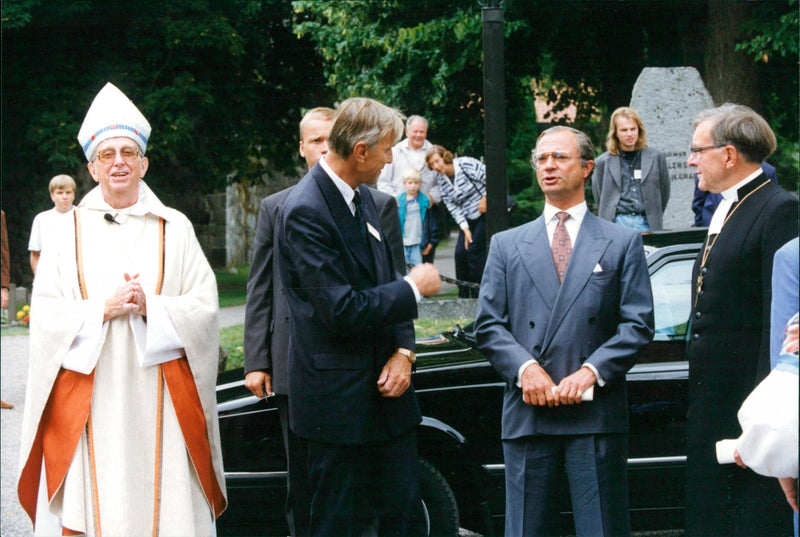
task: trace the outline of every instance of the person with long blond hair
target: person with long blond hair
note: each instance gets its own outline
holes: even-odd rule
[[[620,107],[613,112],[606,141],[607,151],[595,159],[595,168],[592,178],[592,192],[598,208],[598,215],[602,218],[639,231],[654,231],[663,229],[663,216],[670,194],[670,178],[664,153],[647,145],[647,134],[640,115],[634,108]]]

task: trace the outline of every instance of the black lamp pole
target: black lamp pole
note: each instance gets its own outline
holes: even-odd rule
[[[509,220],[506,208],[507,191],[506,176],[506,117],[504,51],[504,10],[502,0],[487,0],[482,3],[483,40],[485,153],[487,187],[487,241],[495,233],[507,229]]]

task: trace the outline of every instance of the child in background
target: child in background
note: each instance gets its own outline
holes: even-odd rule
[[[30,264],[35,276],[39,258],[44,246],[60,228],[60,221],[72,212],[76,188],[76,183],[70,175],[61,174],[53,177],[49,184],[50,197],[54,205],[53,209],[39,213],[34,219],[31,231],[28,248],[30,252]]]
[[[412,266],[422,263],[422,254],[431,250],[438,242],[438,236],[435,218],[425,218],[432,202],[426,194],[420,194],[421,178],[420,171],[409,167],[402,174],[405,192],[397,195],[399,216],[401,225],[406,264]]]

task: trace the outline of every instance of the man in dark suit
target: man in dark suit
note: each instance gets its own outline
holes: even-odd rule
[[[307,536],[311,498],[309,492],[306,465],[306,444],[291,431],[288,422],[288,396],[287,365],[289,338],[289,307],[280,281],[279,258],[275,251],[280,209],[292,186],[262,199],[256,232],[253,257],[248,279],[244,337],[245,385],[258,397],[273,396],[280,418],[287,461],[287,488],[286,513],[291,537]],[[310,170],[328,150],[327,139],[336,111],[325,107],[318,107],[307,111],[300,123],[299,152]],[[381,192],[372,191],[387,239],[397,260],[396,269],[405,273],[402,244],[397,205],[392,197]]]
[[[651,339],[653,332],[653,302],[641,236],[635,231],[601,219],[588,212],[584,196],[584,185],[593,168],[594,149],[587,135],[574,129],[560,126],[545,130],[540,136],[531,159],[546,200],[543,215],[532,222],[493,236],[479,294],[476,327],[477,344],[507,383],[505,388],[502,423],[506,484],[506,537],[553,535],[558,514],[555,499],[566,466],[577,535],[625,536],[630,534],[626,475],[628,411],[625,375],[634,364],[637,351]],[[594,392],[590,402],[587,392]]]
[[[367,185],[375,182],[383,166],[392,159],[391,147],[403,132],[402,115],[374,100],[357,98],[341,103],[329,136],[329,151],[294,188],[283,205],[278,242],[282,283],[290,305],[289,388],[290,428],[308,443],[308,468],[312,493],[310,535],[405,535],[408,515],[419,500],[419,474],[415,435],[421,416],[411,382],[414,338],[413,318],[417,315],[417,302],[422,297],[438,292],[440,281],[438,271],[430,264],[418,265],[403,279],[394,271],[393,258]]]
[[[700,114],[696,120],[688,164],[696,167],[700,188],[723,196],[710,222],[707,239],[694,265],[688,353],[689,369],[689,398],[687,444],[686,536],[791,535],[791,527],[780,513],[785,507],[779,492],[771,480],[732,465],[718,465],[715,454],[715,444],[718,440],[738,437],[741,431],[736,414],[743,401],[770,369],[770,319],[772,262],[776,250],[798,234],[798,200],[770,181],[759,166],[776,147],[776,138],[764,119],[746,106],[727,104]]]

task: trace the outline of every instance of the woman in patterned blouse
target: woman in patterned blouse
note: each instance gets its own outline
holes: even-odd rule
[[[485,205],[486,186],[485,165],[477,159],[470,157],[454,157],[453,153],[438,145],[433,145],[426,154],[426,166],[439,174],[439,184],[443,200],[460,229],[454,255],[455,259],[456,278],[467,282],[480,283],[486,259],[487,250],[485,224]],[[459,285],[459,298],[477,298],[479,289]]]

